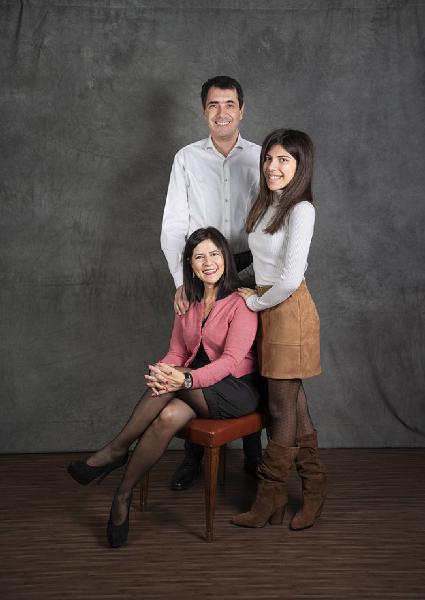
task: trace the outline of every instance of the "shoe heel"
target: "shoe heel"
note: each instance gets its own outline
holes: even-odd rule
[[[282,506],[277,509],[269,519],[270,526],[271,525],[281,525],[283,522],[286,506]]]
[[[104,472],[101,476],[96,479],[95,483],[96,485],[100,485],[105,478],[110,474],[111,470],[107,470],[109,471]]]

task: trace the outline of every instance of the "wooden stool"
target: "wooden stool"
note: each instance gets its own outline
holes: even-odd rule
[[[248,435],[262,430],[265,425],[265,416],[257,411],[239,418],[218,420],[212,419],[192,419],[176,436],[202,446],[205,448],[204,457],[205,498],[206,514],[206,541],[213,542],[213,528],[218,472],[220,463],[224,482],[225,464],[225,450],[226,444]],[[142,511],[146,509],[147,505],[149,478],[149,470],[142,479],[140,487],[140,506]]]

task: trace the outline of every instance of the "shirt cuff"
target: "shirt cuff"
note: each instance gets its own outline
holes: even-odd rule
[[[182,285],[183,285],[183,276],[181,272],[180,272],[172,274],[176,289]]]
[[[249,309],[254,312],[257,312],[262,310],[265,308],[260,305],[258,301],[259,297],[257,294],[253,294],[246,299],[246,304]]]

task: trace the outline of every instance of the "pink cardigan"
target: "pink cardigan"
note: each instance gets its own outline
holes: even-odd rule
[[[257,328],[257,313],[250,311],[247,307],[245,301],[235,292],[225,298],[217,301],[214,305],[203,328],[202,326],[203,302],[193,302],[186,314],[181,316],[176,315],[168,352],[161,362],[171,365],[180,366],[188,366],[195,357],[202,341],[211,363],[192,371],[193,383],[193,388],[200,388],[207,387],[221,380],[230,374],[237,378],[255,371],[257,367],[256,358],[253,346]]]

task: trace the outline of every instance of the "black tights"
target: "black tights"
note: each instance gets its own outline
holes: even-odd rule
[[[289,447],[295,446],[296,440],[305,435],[314,432],[314,427],[309,413],[307,400],[301,379],[287,379],[283,380],[273,379],[268,379],[268,403],[270,418],[270,423],[268,429],[268,434],[271,439],[282,446]]]
[[[87,461],[88,465],[97,466],[104,465],[125,454],[133,442],[138,438],[138,442],[127,464],[125,472],[114,499],[112,507],[112,521],[117,525],[121,524],[126,518],[129,497],[134,487],[145,473],[159,460],[175,433],[195,417],[208,418],[210,413],[201,388],[194,390],[182,390],[153,397],[151,390],[147,390],[140,400],[127,423],[121,431],[112,441],[99,451],[92,455]]]

